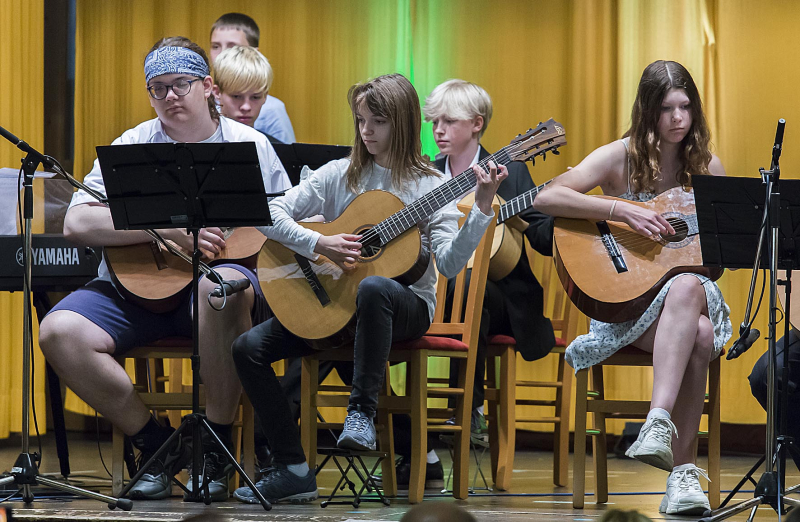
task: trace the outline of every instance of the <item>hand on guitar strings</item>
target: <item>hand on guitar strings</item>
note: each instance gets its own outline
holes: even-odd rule
[[[636,232],[644,236],[657,241],[661,239],[661,236],[673,236],[677,233],[667,220],[662,215],[651,210],[634,205],[625,203],[620,201],[614,208],[612,220],[624,221]]]
[[[345,271],[350,271],[356,269],[356,263],[361,257],[361,251],[362,245],[359,241],[363,236],[343,233],[330,236],[321,236],[318,240],[314,250],[317,253],[325,256]]]
[[[473,169],[476,175],[477,187],[475,197],[475,201],[479,209],[486,215],[490,215],[492,211],[492,202],[498,188],[501,183],[508,175],[508,171],[506,166],[502,165],[498,168],[494,161],[489,161],[489,172],[484,171],[479,165],[475,165]]]
[[[215,227],[201,228],[198,237],[198,246],[203,256],[209,259],[215,259],[226,245],[224,237],[224,232],[219,228]],[[175,229],[175,233],[167,238],[172,240],[182,248],[189,252],[193,252],[193,235],[184,231]]]

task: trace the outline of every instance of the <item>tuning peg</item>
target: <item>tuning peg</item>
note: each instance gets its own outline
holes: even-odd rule
[[[534,154],[532,157],[531,155],[531,160],[532,166],[535,166],[536,157]]]
[[[532,132],[533,129],[531,128],[529,128],[527,132]]]
[[[515,137],[519,138],[523,135],[519,134]]]
[[[540,126],[544,123],[540,121],[538,125]]]
[[[542,154],[542,158],[544,162],[546,159],[546,151],[543,151]]]
[[[560,151],[556,148],[557,149],[553,149],[552,152],[553,155],[560,155]]]

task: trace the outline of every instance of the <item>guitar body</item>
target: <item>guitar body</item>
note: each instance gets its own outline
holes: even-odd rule
[[[380,276],[397,279],[407,274],[411,283],[424,273],[429,259],[418,228],[412,227],[375,252],[365,253],[353,271],[345,272],[323,255],[309,264],[331,301],[323,305],[304,274],[294,252],[276,241],[268,240],[264,245],[258,258],[258,275],[262,289],[272,311],[283,326],[303,339],[318,340],[332,336],[344,329],[355,315],[357,287],[367,276]],[[342,233],[359,234],[404,208],[404,203],[390,192],[377,190],[364,193],[355,198],[336,220],[325,223],[300,222],[299,225],[327,236]]]
[[[693,192],[677,187],[664,192],[649,202],[628,202],[657,212],[669,220],[677,234],[660,242],[641,236],[623,222],[606,222],[628,270],[620,272],[613,263],[596,223],[582,219],[557,218],[555,222],[554,241],[554,258],[558,274],[567,293],[578,309],[588,316],[601,321],[613,323],[624,322],[638,317],[646,310],[661,288],[673,276],[687,271],[702,274],[716,280],[722,272],[703,267],[700,243],[696,230],[696,216]],[[600,195],[606,199],[619,199]],[[691,224],[694,220],[694,232]]]
[[[148,243],[104,248],[104,255],[114,284],[123,297],[155,313],[164,313],[175,309],[191,289],[192,275],[192,265],[172,254],[154,241]],[[235,263],[251,268],[255,267],[257,254],[266,240],[265,236],[254,227],[244,227],[231,230],[226,239],[226,246],[218,256],[208,264]],[[187,255],[191,256],[191,252],[184,251]]]
[[[519,261],[523,246],[523,234],[517,227],[511,226],[511,221],[497,224],[494,232],[488,276],[490,280],[497,281],[504,278],[512,271]],[[475,201],[475,193],[471,192],[462,198],[458,204],[459,210],[466,214],[470,211]],[[502,197],[495,195],[493,203],[502,207],[506,202]],[[474,259],[474,252],[467,265],[471,269]],[[510,219],[525,223],[520,219],[515,217]]]

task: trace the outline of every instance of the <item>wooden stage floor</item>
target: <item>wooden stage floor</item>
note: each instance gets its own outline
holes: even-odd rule
[[[546,452],[521,451],[517,455],[512,490],[504,493],[477,492],[466,501],[457,501],[480,521],[596,521],[608,508],[635,509],[656,520],[693,520],[687,517],[667,517],[657,512],[665,487],[666,473],[628,459],[609,458],[609,505],[595,505],[592,496],[588,496],[585,510],[573,510],[571,503],[571,487],[557,488],[551,483],[552,455]],[[182,520],[194,514],[215,512],[235,521],[397,521],[411,507],[404,498],[393,499],[390,508],[377,503],[364,503],[356,510],[350,505],[332,505],[322,509],[318,502],[300,506],[285,504],[276,505],[268,513],[259,505],[246,505],[233,500],[208,506],[182,502],[175,487],[176,497],[162,501],[135,501],[133,511],[109,510],[105,504],[93,500],[48,498],[46,491],[37,491],[39,496],[32,506],[26,507],[21,503],[10,501],[4,504],[10,506],[18,520],[44,520],[153,521],[166,522]],[[73,435],[70,444],[71,484],[110,494],[110,480],[101,464],[96,440],[75,440]],[[722,460],[722,490],[730,490],[756,461],[755,457],[729,456]],[[47,435],[44,439],[43,473],[53,473],[59,470],[52,435]],[[19,453],[19,446],[5,440],[0,447],[0,472],[8,471]],[[340,475],[334,466],[320,472],[318,482],[321,495],[327,496]],[[760,508],[756,521],[777,520],[777,515],[770,508]],[[800,483],[800,474],[790,463],[787,483],[791,485]],[[454,502],[453,498],[437,494],[427,498],[426,502]],[[109,467],[110,442],[101,442],[101,449]],[[736,497],[742,500],[752,497],[752,486]],[[488,453],[481,468],[489,476]],[[588,489],[593,488],[593,476],[587,477]],[[449,470],[449,457],[444,456],[445,471]],[[729,520],[747,520],[746,513]],[[703,457],[699,463],[702,468],[706,462]]]

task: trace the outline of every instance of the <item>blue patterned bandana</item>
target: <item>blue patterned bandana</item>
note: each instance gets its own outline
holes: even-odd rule
[[[187,48],[171,46],[159,48],[153,51],[146,57],[144,67],[145,76],[148,83],[152,78],[166,74],[183,74],[203,78],[210,74],[209,67],[200,55]]]

